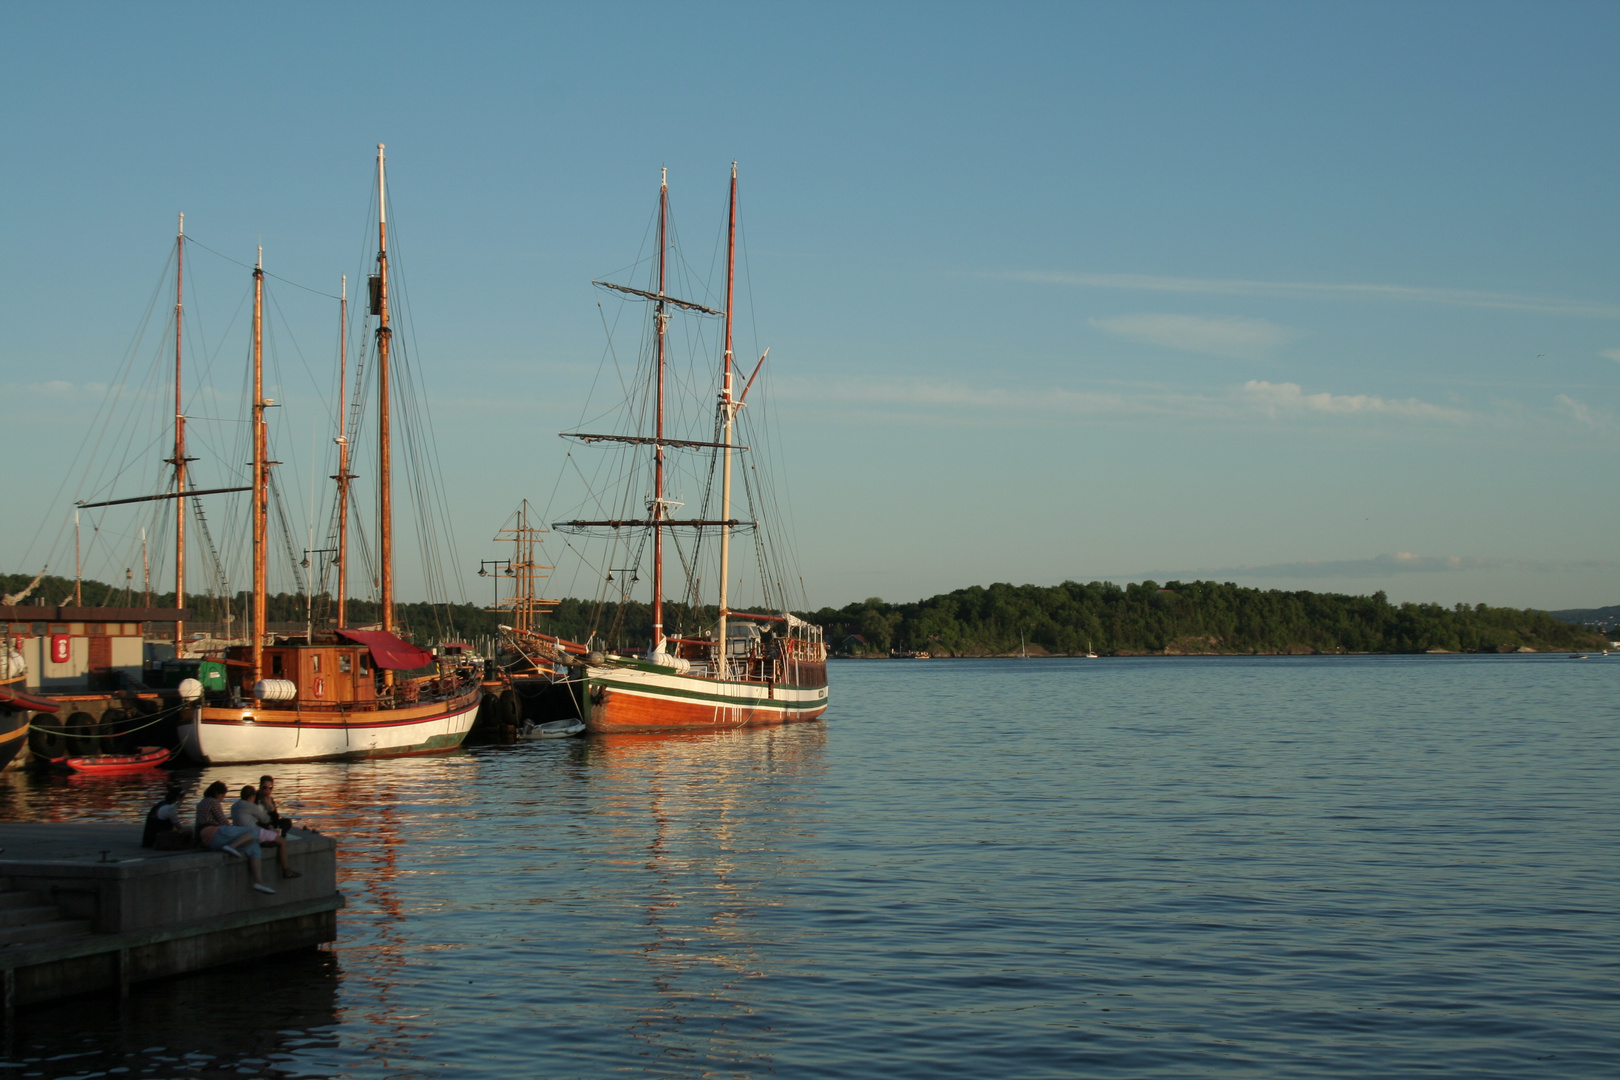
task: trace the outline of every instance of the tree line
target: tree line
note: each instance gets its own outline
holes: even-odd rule
[[[1391,604],[1382,590],[1369,596],[1259,589],[1211,581],[1117,584],[1069,582],[1049,587],[1003,584],[970,587],[911,603],[892,604],[875,597],[837,609],[825,608],[806,617],[823,626],[834,652],[856,656],[885,656],[894,651],[926,651],[935,656],[980,656],[1016,654],[1022,646],[1032,653],[1082,654],[1088,649],[1111,655],[1226,653],[1257,654],[1475,652],[1604,648],[1607,641],[1588,629],[1558,621],[1545,612],[1479,605]]]
[[[1482,652],[1603,649],[1607,640],[1591,629],[1561,621],[1544,611],[1482,605],[1392,604],[1382,590],[1369,596],[1251,588],[1211,581],[1117,584],[1097,581],[1049,586],[998,584],[971,587],[908,603],[891,603],[875,598],[797,615],[822,627],[833,654],[866,657],[925,651],[936,656],[1012,655],[1022,648],[1033,654],[1083,654],[1089,649],[1109,655]],[[651,633],[651,613],[644,604],[563,599],[538,619],[537,630],[569,640],[628,653],[645,649]],[[490,612],[477,604],[396,603],[396,621],[402,634],[421,644],[494,636],[511,614]],[[317,631],[332,626],[332,599],[283,593],[268,597],[268,620],[278,629],[302,628],[308,612]],[[666,634],[700,636],[713,627],[716,609],[665,602]],[[142,605],[141,592],[85,580],[80,589],[88,606]],[[73,580],[48,576],[27,600],[42,596],[50,604],[72,603]],[[348,623],[356,628],[378,622],[378,604],[357,598],[348,602]],[[196,626],[218,624],[218,600],[189,596]],[[13,593],[27,585],[32,575],[0,574],[0,592]],[[233,600],[234,632],[240,635],[249,597],[244,591]],[[153,607],[173,606],[173,592],[151,595]]]

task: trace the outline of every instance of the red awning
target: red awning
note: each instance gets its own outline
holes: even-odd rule
[[[50,699],[38,697],[4,686],[0,686],[0,707],[8,707],[18,709],[29,709],[42,712],[55,713],[59,710],[59,703]]]
[[[374,664],[378,667],[395,670],[407,670],[433,665],[435,658],[431,652],[406,642],[389,632],[378,630],[356,630],[340,629],[335,632],[345,638],[366,646],[370,651]]]

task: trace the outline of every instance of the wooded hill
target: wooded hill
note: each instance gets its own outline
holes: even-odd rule
[[[1088,644],[1100,654],[1250,654],[1494,652],[1603,649],[1607,638],[1589,629],[1557,620],[1546,612],[1474,605],[1390,604],[1382,591],[1369,596],[1254,589],[1209,581],[1156,583],[1149,581],[1122,587],[1109,583],[972,587],[903,605],[874,599],[798,615],[822,626],[834,655],[887,656],[893,651],[926,651],[936,656],[1015,655],[1022,641],[1030,654],[1084,654]],[[582,643],[595,631],[597,644],[624,651],[644,650],[651,631],[650,612],[641,604],[622,605],[565,599],[539,620],[541,631]],[[396,604],[401,633],[422,644],[493,636],[509,615],[491,613],[476,605]],[[715,610],[666,602],[666,633],[697,634],[714,625]],[[269,619],[276,628],[302,627],[307,606],[304,596],[281,594],[269,598]],[[81,588],[86,605],[141,604],[141,594],[86,580]],[[44,596],[48,604],[71,603],[72,580],[51,576],[25,602]],[[376,623],[376,604],[352,599],[349,621],[354,627]],[[213,624],[212,602],[192,597],[197,627]],[[0,574],[0,592],[13,593],[26,585],[32,576]],[[315,598],[314,626],[329,626],[330,599]],[[152,596],[153,607],[173,604],[171,593]],[[246,593],[233,605],[238,621],[246,611]]]
[[[888,604],[876,598],[807,616],[824,627],[833,650],[852,655],[887,655],[891,649],[926,651],[936,656],[980,656],[1018,653],[1021,633],[1031,654],[1084,654],[1089,642],[1096,653],[1116,655],[1226,653],[1252,654],[1465,652],[1606,648],[1607,641],[1589,630],[1553,619],[1547,612],[1470,605],[1390,604],[1382,591],[1368,596],[1255,589],[1208,581],[1158,583],[1147,581],[1122,587],[1102,582],[1045,587],[1002,584],[964,589],[908,604]]]

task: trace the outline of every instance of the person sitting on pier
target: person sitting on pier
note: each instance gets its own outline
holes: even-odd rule
[[[149,810],[145,822],[141,846],[161,850],[180,850],[192,844],[192,831],[179,823],[179,804],[184,792],[182,786],[171,784],[167,789],[163,799]]]
[[[283,878],[291,879],[302,876],[300,872],[294,871],[289,866],[285,840],[280,832],[270,826],[269,812],[255,800],[258,791],[251,785],[246,785],[241,790],[239,800],[232,804],[230,816],[233,825],[253,829],[260,845],[275,848],[279,870]]]
[[[291,820],[279,814],[273,791],[275,780],[270,774],[261,776],[255,801],[266,811],[271,828],[277,829],[285,837],[292,826]]]
[[[196,812],[197,841],[211,850],[222,850],[237,857],[248,860],[253,881],[252,888],[269,895],[276,891],[263,883],[260,860],[261,852],[255,829],[231,825],[219,800],[228,790],[224,782],[216,781],[206,789],[204,798],[199,801]]]

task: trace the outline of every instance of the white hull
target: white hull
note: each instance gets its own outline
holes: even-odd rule
[[[319,721],[326,718],[270,710],[199,708],[178,728],[184,750],[192,761],[205,764],[334,760],[400,756],[446,752],[459,746],[475,721],[481,696],[474,692],[434,706],[355,713],[348,722]]]

